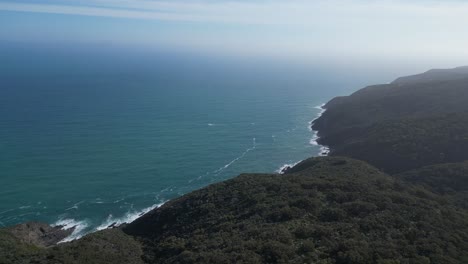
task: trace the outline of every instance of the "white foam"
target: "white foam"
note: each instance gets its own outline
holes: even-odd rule
[[[211,123],[206,124],[209,126],[215,126],[215,124]]]
[[[320,111],[315,118],[308,123],[309,124],[308,128],[311,132],[313,131],[312,126],[314,121],[321,117],[326,110],[324,107],[325,105],[326,104],[323,104],[313,107],[315,109],[319,109]]]
[[[274,172],[276,172],[280,174],[284,174],[286,170],[295,166],[301,162],[302,160],[295,163],[285,164],[279,168],[279,169]]]
[[[321,146],[320,149],[319,157],[320,156],[326,156],[330,153],[330,149],[329,148],[325,146]]]
[[[315,109],[319,109],[320,111],[317,115],[313,120],[309,122],[309,126],[308,127],[311,132],[314,132],[313,136],[309,143],[312,145],[316,146],[320,146],[319,156],[326,156],[330,153],[330,149],[327,146],[321,145],[318,143],[319,138],[318,133],[318,131],[314,131],[312,128],[313,123],[325,113],[326,109],[324,108],[325,104],[322,104],[314,107]]]
[[[121,198],[119,199],[118,199],[112,202],[115,203],[113,204],[119,203],[124,200],[125,200],[125,198]]]
[[[314,130],[312,129],[313,121],[316,119],[313,120],[309,122],[308,123],[308,130],[312,132]]]
[[[214,175],[219,175],[222,171],[226,169],[236,162],[241,159],[248,153],[256,149],[256,138],[253,138],[253,144],[251,148],[249,148],[245,151],[239,156],[222,167],[212,173],[216,174]]]
[[[314,133],[313,132],[313,137],[311,139],[309,143],[312,145],[317,146],[319,146],[318,141],[317,143],[318,138],[319,140],[318,133],[317,131],[313,131]]]
[[[77,210],[80,204],[84,203],[85,202],[84,200],[82,201],[78,202],[73,205],[73,206],[66,209],[65,209],[66,211],[74,209]]]
[[[0,215],[8,212],[14,211],[16,209],[10,209],[0,212]]]
[[[98,197],[97,199],[96,197],[92,203],[97,204],[104,204],[105,203],[102,199]]]
[[[51,226],[62,226],[62,229],[67,230],[73,228],[75,229],[72,234],[59,242],[59,243],[63,243],[72,241],[78,239],[91,232],[95,232],[109,228],[109,226],[114,225],[116,226],[127,223],[131,223],[141,216],[156,208],[161,206],[165,203],[158,203],[160,204],[155,204],[142,210],[138,211],[133,210],[127,213],[121,217],[114,217],[110,214],[104,222],[93,230],[89,230],[89,224],[86,220],[80,221],[76,220],[72,218],[64,218],[60,219]]]
[[[325,104],[322,104],[317,106],[313,107],[315,109],[319,109],[320,111],[314,119],[309,122],[308,123],[308,127],[309,131],[313,132],[313,136],[310,140],[309,142],[310,144],[315,146],[319,146],[320,148],[318,155],[321,156],[327,156],[331,150],[327,147],[319,144],[318,141],[319,140],[318,131],[314,131],[312,128],[314,121],[321,117],[326,110],[325,107],[324,109]],[[291,168],[295,166],[301,162],[302,160],[295,163],[290,163],[282,165],[279,169],[274,172],[276,172],[280,174],[284,174],[285,171],[289,168]]]
[[[97,227],[95,231],[103,230],[108,228],[112,225],[118,226],[126,223],[130,223],[134,221],[141,216],[149,212],[154,209],[159,207],[163,205],[165,203],[161,203],[159,204],[155,204],[149,207],[142,209],[144,210],[136,211],[132,210],[132,211],[126,213],[124,216],[120,217],[115,217],[111,214],[108,216],[106,220]]]
[[[59,243],[69,242],[80,238],[86,234],[85,232],[84,232],[89,225],[86,221],[78,221],[74,219],[68,218],[64,218],[66,219],[61,219],[56,222],[51,226],[62,226],[62,229],[66,230],[71,228],[75,228],[72,234],[61,241]]]
[[[323,104],[315,106],[313,107],[316,109],[323,110],[325,105],[326,105],[324,102]]]
[[[192,182],[201,180],[202,178],[209,175],[210,173],[211,172],[206,172],[205,175],[201,175],[195,178],[189,180],[188,183],[192,183]]]

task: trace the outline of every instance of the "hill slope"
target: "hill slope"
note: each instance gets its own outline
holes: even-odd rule
[[[148,262],[155,263],[383,263],[397,260],[402,262],[423,263],[431,259],[434,263],[454,263],[468,256],[468,221],[466,212],[451,206],[441,197],[419,187],[407,187],[365,163],[344,158],[315,158],[300,163],[286,175],[242,175],[232,180],[211,186],[173,201],[139,219],[125,228],[125,232],[138,238],[143,243]],[[449,247],[455,251],[449,252]]]
[[[422,185],[433,192],[443,195],[456,205],[468,209],[468,161],[456,163],[439,164],[425,167],[401,173],[397,177],[414,184]]]
[[[339,97],[332,100],[324,107],[328,110],[314,122],[313,128],[319,131],[320,143],[329,146],[332,150],[331,155],[346,156],[364,160],[387,172],[396,173],[425,166],[440,163],[462,161],[468,159],[468,124],[468,68],[458,68],[451,70],[436,70],[420,75],[401,78],[390,84],[371,86],[358,91],[348,97]]]
[[[225,182],[215,184],[173,200],[141,217],[131,224],[94,233],[76,241],[50,246],[71,231],[63,231],[40,224],[32,224],[0,229],[0,264],[25,263],[80,264],[209,263],[377,263],[381,264],[400,263],[468,263],[468,162],[468,103],[468,68],[458,68],[453,70],[434,70],[418,75],[401,78],[390,84],[367,87],[347,97],[337,97],[326,105],[327,111],[313,125],[321,137],[320,142],[332,147],[332,156],[308,159],[287,170],[287,174],[244,174]],[[339,155],[357,158],[365,161],[337,156]]]
[[[468,212],[451,204],[444,196],[416,186],[408,186],[365,163],[351,159],[326,157],[306,160],[294,167],[287,175],[269,174],[245,174],[231,180],[213,185],[169,202],[147,214],[121,229],[114,229],[92,234],[82,239],[47,249],[33,248],[22,249],[21,254],[15,254],[16,263],[228,263],[462,263],[468,261]],[[0,251],[0,260],[4,261],[8,252]]]

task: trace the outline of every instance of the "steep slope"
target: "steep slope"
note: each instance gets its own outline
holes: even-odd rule
[[[420,185],[422,185],[433,192],[443,195],[456,205],[468,209],[468,161],[458,163],[451,163],[429,166],[405,172],[396,176],[408,182]]]
[[[462,66],[464,67],[459,67],[452,69],[433,69],[421,74],[416,75],[397,78],[392,84],[409,84],[429,82],[438,81],[444,81],[462,79],[466,78],[468,74],[468,66]]]
[[[141,245],[131,237],[125,234],[119,229],[110,229],[94,233],[78,240],[67,243],[59,244],[55,247],[45,248],[26,243],[7,230],[0,230],[0,264],[97,264],[143,264]]]
[[[39,248],[23,243],[4,230],[0,232],[0,263],[100,263],[131,264],[156,263],[365,263],[466,263],[468,259],[468,210],[451,204],[447,197],[421,187],[408,185],[385,174],[363,162],[341,157],[325,157],[305,160],[290,170],[286,175],[270,174],[245,174],[228,181],[212,185],[173,200],[124,227],[97,232],[79,240],[49,248]]]
[[[441,163],[457,162],[468,160],[468,114],[447,114],[421,118],[401,118],[401,119],[377,122],[364,129],[360,130],[360,133],[350,136],[350,138],[338,145],[333,145],[333,155],[343,156],[347,156],[366,161],[383,170],[390,173],[396,173],[429,165]]]
[[[151,263],[408,263],[460,263],[468,259],[468,225],[467,212],[449,205],[445,199],[422,188],[406,186],[365,163],[345,158],[315,158],[300,163],[286,175],[245,174],[231,180],[211,186],[170,202],[146,215],[124,228],[125,232],[135,237],[144,244],[145,260]]]
[[[332,99],[326,106],[327,111],[313,123],[313,128],[319,131],[320,143],[329,146],[332,150],[331,155],[348,156],[366,161],[387,172],[395,173],[443,162],[455,162],[462,161],[468,158],[468,137],[468,126],[466,125],[468,112],[468,68],[458,68],[451,70],[438,70],[419,75],[399,79],[391,84],[366,87],[349,96]],[[434,77],[435,72],[439,73],[444,76],[439,78]]]
[[[468,68],[459,68],[452,70],[433,70],[420,75],[401,78],[390,84],[367,87],[349,96],[335,98],[326,105],[327,111],[313,125],[321,137],[320,142],[332,148],[332,156],[308,159],[287,170],[286,174],[243,174],[231,180],[215,184],[173,200],[141,217],[131,224],[91,234],[79,240],[49,247],[68,233],[37,223],[0,229],[0,263],[74,264],[215,263],[409,263],[468,263],[468,162],[468,110]],[[339,155],[357,158],[363,161],[337,156]]]

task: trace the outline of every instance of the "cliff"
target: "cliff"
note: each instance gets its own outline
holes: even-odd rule
[[[336,98],[325,106],[327,110],[321,117],[314,122],[313,128],[319,131],[320,143],[329,146],[331,150],[331,155],[351,157],[365,161],[389,173],[397,173],[430,165],[441,163],[459,162],[468,159],[468,88],[468,67],[449,70],[433,70],[420,75],[400,78],[391,84],[370,86],[360,90],[349,96]]]

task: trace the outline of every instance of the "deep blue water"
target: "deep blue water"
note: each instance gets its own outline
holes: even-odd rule
[[[129,221],[143,211],[191,191],[235,176],[243,172],[273,172],[286,163],[292,163],[318,154],[319,148],[309,143],[313,135],[307,124],[320,112],[316,107],[338,94],[345,94],[378,77],[352,74],[309,66],[289,65],[227,59],[226,60],[184,55],[129,53],[124,54],[97,47],[88,51],[76,49],[38,47],[32,51],[23,47],[7,47],[1,52],[0,123],[0,227],[33,220],[62,224],[77,225],[81,228],[75,235],[105,227],[111,223]]]

